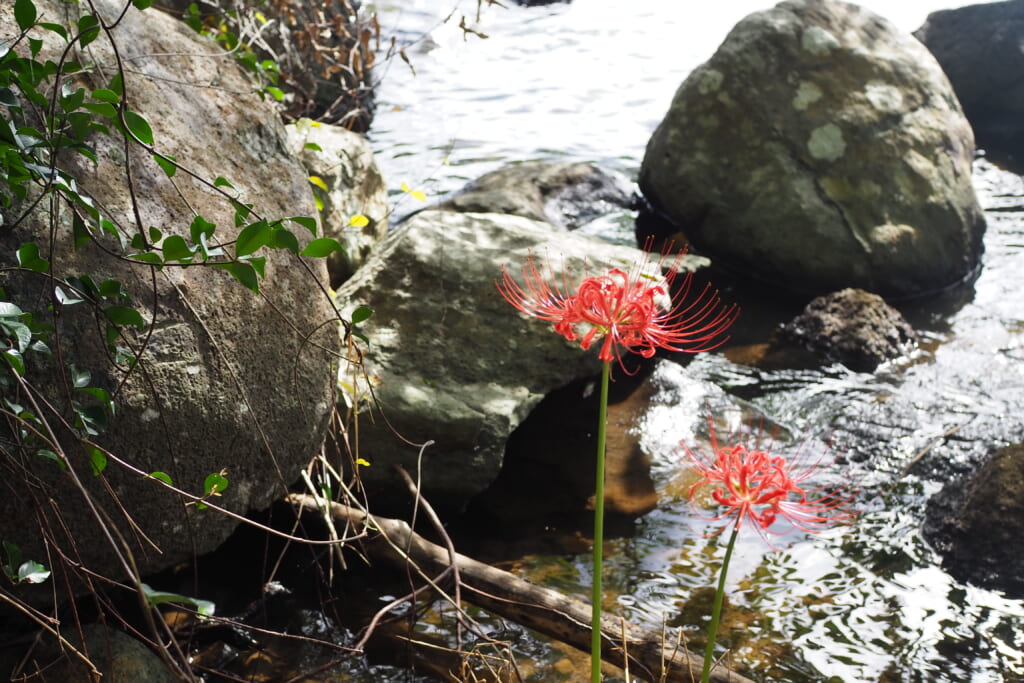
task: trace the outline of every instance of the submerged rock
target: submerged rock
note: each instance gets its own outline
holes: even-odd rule
[[[972,5],[930,13],[925,23],[914,34],[933,54],[947,75],[972,126],[979,146],[996,159],[1010,157],[1018,164],[1024,161],[1024,56],[1021,50],[1021,42],[1024,37],[1024,2],[1019,0]]]
[[[985,221],[970,180],[974,145],[971,129],[942,70],[921,43],[880,17],[856,5],[830,0],[792,0],[753,14],[739,22],[710,60],[693,71],[676,92],[671,107],[649,142],[639,177],[640,188],[653,207],[685,232],[697,248],[721,265],[773,284],[817,294],[856,286],[885,295],[913,295],[940,289],[969,277],[978,267]]]
[[[871,372],[880,364],[907,354],[915,345],[918,336],[900,313],[889,305],[878,295],[858,289],[845,289],[811,301],[799,316],[779,328],[773,337],[770,354],[776,354],[787,345],[796,346],[810,351],[826,362],[838,362],[856,371]]]
[[[943,565],[956,578],[984,587],[1004,591],[1011,598],[1024,598],[1024,555],[1020,551],[1020,542],[1024,535],[1024,443],[999,448],[977,472],[950,483],[930,501],[923,530],[926,538],[943,556]]]
[[[501,295],[494,284],[504,265],[516,277],[529,254],[550,262],[556,273],[565,267],[579,276],[586,266],[591,272],[626,266],[644,255],[638,249],[612,245],[576,233],[554,230],[549,224],[509,215],[422,211],[391,233],[373,253],[367,263],[338,291],[337,302],[348,310],[367,304],[376,312],[359,329],[371,342],[363,360],[381,410],[360,416],[358,453],[372,465],[361,470],[362,482],[372,489],[374,506],[384,505],[387,498],[409,501],[408,496],[392,484],[391,465],[400,464],[411,473],[422,471],[424,491],[434,505],[458,509],[494,481],[502,467],[507,439],[545,395],[572,382],[598,375],[600,366],[594,353],[587,353],[552,331],[550,324],[521,316]],[[707,261],[688,256],[683,267],[691,271]],[[351,396],[351,373],[342,372],[342,391]],[[418,462],[419,443],[434,441]]]
[[[547,222],[564,229],[575,229],[598,217],[620,208],[630,208],[633,203],[634,192],[632,184],[622,175],[591,163],[579,162],[523,162],[509,165],[482,176],[436,208],[462,212],[510,214]]]

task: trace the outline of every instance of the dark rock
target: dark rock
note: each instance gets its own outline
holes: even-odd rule
[[[503,213],[548,222],[560,228],[575,229],[596,218],[619,208],[630,208],[633,203],[633,186],[624,176],[591,163],[575,162],[525,162],[506,166],[480,177],[461,192],[436,207],[440,209],[476,213]]]
[[[809,350],[825,362],[838,362],[856,371],[871,372],[880,364],[907,354],[915,345],[918,336],[900,313],[891,307],[878,295],[855,289],[845,289],[811,301],[800,315],[777,330],[770,346],[775,351],[790,345]]]
[[[828,0],[793,0],[741,20],[710,60],[693,71],[676,92],[669,111],[649,142],[639,177],[640,188],[651,204],[684,231],[696,247],[719,265],[772,284],[816,295],[854,286],[889,296],[928,293],[961,281],[977,271],[985,222],[970,180],[974,147],[971,129],[942,70],[921,43],[880,17],[856,5]]]
[[[1012,0],[973,5],[931,13],[924,24],[914,34],[933,54],[946,73],[973,128],[979,145],[992,157],[1013,157],[1017,163],[1024,162],[1024,54],[1020,47],[1024,37],[1024,0]]]
[[[99,624],[86,624],[81,630],[84,640],[80,638],[77,629],[71,627],[62,633],[69,643],[93,663],[105,683],[173,683],[180,678],[172,674],[162,659],[140,641],[117,629],[105,627]],[[92,669],[76,655],[48,638],[43,638],[43,645],[31,653],[31,663],[23,676],[16,679],[27,683],[37,683],[99,680],[92,675]]]
[[[987,588],[1004,591],[1011,598],[1024,598],[1024,555],[1020,551],[1021,540],[1024,536],[1024,444],[1015,444],[999,449],[976,473],[952,482],[930,500],[923,530],[925,537],[943,557],[943,565],[955,578]]]

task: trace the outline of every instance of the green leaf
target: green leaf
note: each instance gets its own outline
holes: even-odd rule
[[[111,306],[103,310],[105,314],[110,321],[119,326],[133,326],[140,330],[145,329],[146,324],[140,313],[134,308],[127,306]]]
[[[130,254],[128,257],[136,261],[157,266],[162,266],[164,263],[163,259],[160,254],[152,252],[143,252],[145,253]]]
[[[250,256],[241,257],[245,262],[251,265],[255,270],[260,278],[265,278],[265,269],[266,257],[260,256],[259,257],[250,255]]]
[[[322,147],[318,144],[313,142],[306,142],[303,146],[304,149],[308,149],[319,152],[323,151]]]
[[[99,296],[107,298],[128,297],[128,292],[124,285],[121,281],[114,279],[108,279],[101,282],[97,289]]]
[[[22,554],[20,547],[14,543],[4,540],[2,544],[6,561],[3,566],[4,573],[12,580],[15,580],[17,574],[15,568],[21,564]]]
[[[91,94],[92,98],[98,102],[108,103],[116,106],[120,104],[121,97],[112,90],[102,88],[92,90]]]
[[[99,34],[99,23],[95,16],[91,15],[85,15],[78,20],[79,40],[80,46],[83,48],[95,40]]]
[[[345,252],[344,248],[334,238],[318,238],[309,243],[301,252],[302,255],[317,258],[324,257],[336,251]]]
[[[154,139],[152,130],[147,120],[142,116],[132,111],[124,111],[124,117],[125,123],[133,135],[141,142],[148,145],[152,144]]]
[[[228,486],[228,481],[223,473],[211,473],[204,479],[204,496],[216,495],[225,490]]]
[[[159,165],[169,179],[174,176],[178,168],[175,162],[176,161],[175,157],[168,155],[154,154],[153,157],[154,161]]]
[[[108,462],[107,456],[103,452],[96,448],[90,448],[90,464],[94,475],[97,476],[103,472],[106,469]]]
[[[271,86],[264,87],[264,91],[272,96],[274,100],[279,102],[284,99],[284,92],[279,88]]]
[[[309,230],[313,236],[316,236],[317,230],[317,221],[315,218],[307,216],[294,216],[284,219],[299,224]]]
[[[141,587],[148,603],[152,606],[165,603],[179,603],[192,606],[202,615],[207,616],[212,616],[215,612],[215,603],[207,600],[203,600],[190,597],[179,594],[154,590],[148,585],[142,582]]]
[[[139,10],[145,10],[149,8],[152,4],[152,0],[132,0],[132,4]]]
[[[15,0],[14,7],[15,18],[21,31],[26,31],[34,25],[37,17],[37,11],[33,0]]]
[[[227,179],[222,176],[218,176],[214,181],[214,187],[226,187],[234,190],[236,189]]]
[[[75,364],[70,364],[68,368],[73,387],[78,388],[87,387],[91,380],[91,372],[87,369],[79,369]]]
[[[254,268],[249,264],[238,262],[232,262],[230,263],[216,264],[216,267],[228,271],[231,275],[245,286],[251,290],[258,293],[259,289],[258,276]]]
[[[66,463],[54,452],[48,449],[37,449],[36,455],[56,462],[62,470],[66,469]]]
[[[245,227],[239,234],[236,240],[235,247],[236,257],[241,257],[252,253],[268,243],[273,234],[273,230],[266,220],[260,220]]]
[[[299,254],[299,246],[297,238],[291,231],[281,229],[275,232],[272,246],[275,248],[282,248],[290,250],[293,254]]]
[[[112,104],[104,102],[84,102],[82,106],[85,109],[94,113],[109,119],[116,119],[117,115],[117,108]]]
[[[84,88],[71,89],[69,84],[65,84],[62,90],[62,95],[60,99],[60,103],[61,107],[65,113],[70,113],[82,106],[85,98],[86,92]]]
[[[58,34],[66,41],[68,40],[68,35],[65,27],[59,24],[44,22],[39,22],[36,26],[51,31]]]
[[[354,310],[351,317],[351,323],[354,325],[358,325],[371,317],[374,311],[371,307],[364,305]]]
[[[63,288],[59,286],[56,286],[54,292],[58,303],[62,305],[72,305],[80,303],[84,300],[83,299],[73,294],[69,293]]]
[[[190,235],[193,242],[198,243],[202,241],[204,235],[208,237],[213,235],[216,229],[216,225],[206,220],[198,214],[192,221],[190,225]]]
[[[17,582],[21,583],[36,584],[44,582],[50,576],[51,572],[44,567],[46,566],[34,561],[28,561],[20,564],[17,574]]]
[[[252,204],[243,204],[235,200],[231,200],[235,208],[235,215],[234,219],[236,228],[244,225],[249,216],[252,212]]]
[[[50,267],[50,263],[39,256],[38,246],[33,242],[22,243],[17,252],[17,258],[20,266],[33,271],[43,273],[49,272]]]
[[[123,77],[121,72],[117,72],[112,77],[108,85],[108,89],[116,93],[120,96],[123,96],[124,91],[123,86]]]
[[[165,262],[178,261],[184,263],[190,263],[194,257],[195,253],[181,236],[175,235],[170,235],[163,241],[162,248]]]
[[[17,317],[22,315],[23,313],[22,309],[13,303],[9,302],[0,301],[0,317]]]
[[[20,352],[13,348],[9,348],[2,351],[2,356],[12,370],[19,376],[24,376],[25,370],[24,360]]]
[[[0,89],[0,105],[8,107],[20,107],[20,101],[15,93],[10,88],[4,87]]]
[[[156,471],[149,473],[150,477],[157,479],[169,485],[174,486],[171,477],[167,474],[161,471]]]

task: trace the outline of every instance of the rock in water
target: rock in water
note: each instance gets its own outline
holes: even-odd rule
[[[825,361],[841,363],[856,371],[871,372],[880,364],[904,355],[914,347],[918,335],[900,313],[891,307],[879,296],[862,290],[847,289],[813,299],[800,315],[777,331],[773,339],[773,347],[788,344],[794,344],[809,350]]]
[[[1024,535],[1024,445],[1018,444],[998,449],[976,473],[966,479],[962,478],[950,483],[929,502],[924,530],[925,537],[943,555],[943,564],[956,578],[988,588],[1005,591],[1010,598],[1024,597],[1024,556],[1020,551],[1020,542]]]
[[[649,142],[639,178],[640,188],[655,209],[685,231],[696,247],[720,264],[773,284],[817,294],[855,286],[886,296],[922,294],[957,283],[977,271],[985,222],[971,183],[974,137],[945,75],[928,51],[914,38],[860,6],[829,0],[792,0],[747,17],[735,27],[712,58],[692,72],[675,94],[669,111]]]
[[[924,25],[913,33],[933,54],[946,73],[971,124],[980,146],[991,156],[998,158],[1012,158],[1018,166],[1024,161],[1024,56],[1020,44],[1024,36],[1024,0],[1012,0],[1007,2],[992,2],[930,13]]]

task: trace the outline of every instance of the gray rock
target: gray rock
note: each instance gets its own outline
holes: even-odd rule
[[[505,265],[515,277],[530,253],[550,261],[557,273],[564,265],[576,274],[582,273],[584,261],[593,273],[617,264],[624,267],[643,255],[638,249],[607,244],[575,233],[554,230],[550,225],[516,216],[424,210],[389,235],[360,270],[338,291],[337,300],[346,310],[369,304],[376,312],[359,330],[371,341],[364,362],[383,410],[369,412],[364,401],[358,429],[359,454],[372,465],[361,470],[362,482],[373,490],[372,502],[381,506],[386,495],[407,502],[408,494],[391,486],[391,466],[399,463],[412,474],[422,470],[424,491],[434,505],[456,509],[489,486],[501,470],[507,438],[546,394],[575,380],[599,374],[599,360],[554,332],[550,325],[521,315],[502,297],[494,284]],[[342,394],[352,397],[352,375],[343,370],[340,377]],[[417,465],[418,443],[435,441],[424,453],[421,467]],[[684,266],[691,270],[707,261],[689,256]],[[365,397],[366,389],[357,389],[356,394]]]
[[[368,142],[362,135],[328,124],[312,124],[306,119],[286,126],[289,150],[300,160],[309,175],[319,177],[327,187],[327,191],[315,190],[322,201],[321,220],[325,236],[337,239],[345,249],[345,253],[335,252],[328,257],[328,268],[332,287],[337,288],[364,262],[372,247],[387,234],[389,207],[386,185]],[[369,221],[366,226],[356,227],[350,224],[350,219],[357,214],[366,217]],[[307,147],[308,143],[315,145],[320,149]]]
[[[634,193],[632,184],[622,175],[591,163],[579,162],[525,162],[508,165],[483,176],[471,183],[462,191],[436,207],[454,211],[478,213],[501,213],[520,216],[540,221],[546,221],[559,228],[575,229],[600,216],[620,208],[632,207]]]
[[[933,54],[946,73],[972,126],[979,145],[993,156],[1013,156],[1018,162],[1024,159],[1024,57],[1020,47],[1024,34],[1024,0],[1012,0],[974,5],[931,13],[924,24],[914,34]]]
[[[816,294],[854,286],[889,296],[926,293],[960,281],[976,272],[985,222],[971,183],[973,135],[944,74],[924,46],[885,20],[856,5],[828,0],[793,0],[749,16],[738,23],[712,58],[692,72],[675,94],[669,112],[649,141],[638,185],[654,207],[685,231],[696,247],[722,265],[774,284]]]
[[[987,588],[1005,591],[1009,598],[1024,598],[1024,556],[1020,551],[1020,542],[1024,535],[1024,444],[1015,444],[1000,449],[973,475],[953,481],[929,501],[924,530],[925,537],[943,557],[943,565],[956,578]]]
[[[918,336],[900,313],[885,302],[880,296],[859,289],[846,289],[812,300],[800,315],[780,328],[774,336],[772,346],[777,349],[788,344],[808,349],[827,362],[838,362],[856,371],[871,372],[882,363],[905,355],[914,348]]]
[[[49,563],[59,592],[66,588],[57,552],[93,571],[123,581],[124,571],[104,530],[113,526],[130,547],[140,573],[154,572],[216,548],[239,522],[210,509],[198,511],[145,474],[161,470],[188,493],[203,494],[206,476],[224,469],[230,486],[215,502],[240,515],[268,506],[285,492],[321,445],[333,403],[333,310],[327,297],[318,295],[318,281],[327,281],[323,262],[302,262],[285,249],[268,253],[261,296],[251,292],[218,268],[169,266],[159,271],[123,258],[120,243],[108,235],[74,250],[70,211],[50,214],[45,200],[20,224],[3,230],[1,254],[9,261],[20,243],[34,241],[51,262],[55,277],[90,275],[98,283],[109,278],[123,283],[148,326],[143,332],[126,326],[117,342],[141,353],[134,368],[114,360],[107,348],[102,313],[85,303],[46,312],[55,288],[46,276],[5,268],[0,283],[7,297],[57,327],[60,354],[47,364],[38,355],[29,359],[28,380],[53,409],[45,415],[59,436],[82,487],[30,446],[11,453],[6,435],[0,502],[0,537],[21,546],[25,558]],[[100,0],[94,3],[105,22],[124,14],[113,30],[126,71],[125,84],[133,110],[149,119],[158,148],[204,179],[229,178],[241,200],[266,217],[316,214],[305,171],[286,149],[284,132],[275,109],[252,92],[249,82],[230,60],[208,58],[210,45],[178,21],[158,12],[141,12],[117,0]],[[219,226],[214,239],[227,244],[237,236],[232,205],[213,189],[180,170],[172,182],[141,147],[131,146],[131,169],[141,226],[188,237],[194,211]],[[132,232],[136,223],[124,171],[124,142],[99,134],[93,140],[98,164],[63,156],[83,195],[91,196],[114,223]],[[91,373],[88,384],[112,394],[118,410],[96,441],[113,453],[102,478],[92,475],[86,451],[63,425],[72,400],[91,400],[73,387],[67,373],[70,363]],[[115,74],[111,52],[102,35],[87,51],[101,65],[80,75],[82,86],[97,87],[89,73]],[[57,0],[35,0],[40,14],[55,20],[79,9]],[[0,35],[18,35],[11,13],[0,11]],[[106,518],[100,520],[85,502],[83,490]],[[299,241],[312,238],[306,229],[295,225]],[[47,41],[47,50],[57,50],[59,41]],[[48,533],[46,552],[40,529]]]

